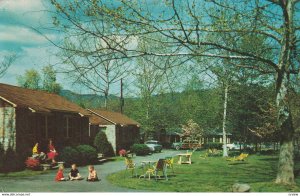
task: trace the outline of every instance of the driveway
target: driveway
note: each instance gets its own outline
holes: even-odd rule
[[[56,170],[51,170],[51,172],[46,174],[35,176],[26,177],[18,178],[0,178],[0,192],[4,191],[5,192],[131,192],[142,191],[138,190],[124,188],[113,185],[106,180],[106,178],[109,174],[117,172],[125,168],[124,161],[117,161],[115,162],[106,162],[100,165],[95,165],[95,169],[96,169],[101,179],[101,182],[95,182],[77,181],[55,182],[54,179],[56,174]],[[159,158],[163,158],[167,156],[172,156],[176,155],[179,151],[168,150],[164,150],[160,153],[156,153],[148,156],[142,157],[133,157],[134,161],[138,164],[142,161],[146,160],[158,160]],[[87,167],[79,167],[80,174],[84,177],[87,177],[88,174]],[[66,177],[69,170],[69,168],[66,168],[64,172]]]

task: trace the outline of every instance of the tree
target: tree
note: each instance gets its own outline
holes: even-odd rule
[[[188,136],[188,138],[192,141],[198,140],[200,144],[201,141],[202,140],[200,140],[203,135],[203,129],[196,123],[191,119],[187,121],[186,125],[182,125],[183,134],[184,136]]]
[[[53,68],[51,65],[43,67],[42,72],[42,78],[39,72],[37,70],[33,69],[26,70],[24,76],[18,76],[17,79],[18,85],[24,88],[47,91],[47,92],[54,93],[58,94],[60,92],[61,88],[60,84],[56,82],[56,73]]]
[[[185,1],[168,0],[150,5],[153,1],[105,1],[97,0],[81,4],[76,1],[65,1],[61,4],[60,1],[52,0],[52,3],[56,9],[58,15],[65,17],[61,27],[72,29],[79,34],[81,33],[102,39],[108,43],[99,49],[107,54],[114,53],[114,59],[133,58],[144,56],[163,56],[168,57],[173,56],[182,57],[186,56],[240,60],[240,66],[266,73],[275,73],[276,93],[277,126],[281,134],[281,144],[276,182],[290,184],[294,183],[293,139],[294,132],[292,118],[289,105],[289,93],[291,88],[290,79],[292,75],[299,73],[299,52],[298,47],[300,26],[296,18],[299,0],[245,0],[237,2],[227,0],[195,1],[197,0]],[[164,43],[168,51],[163,53],[152,51],[141,51],[135,48],[125,47],[125,43],[134,37],[140,37],[151,34],[159,34],[168,39],[152,39],[153,42]],[[231,35],[237,44],[243,37],[260,36],[268,43],[266,48],[255,47],[250,49],[235,45],[227,46],[220,38],[225,35]],[[103,30],[108,23],[114,27],[109,34]],[[207,34],[215,35],[213,39],[208,39]],[[268,56],[263,55],[267,51],[273,54]],[[160,12],[153,12],[156,8]],[[123,39],[112,39],[116,37]]]
[[[43,75],[43,80],[42,89],[45,91],[53,93],[59,94],[60,90],[61,90],[61,86],[56,81],[56,73],[52,66],[50,65],[48,66],[43,67],[42,71]]]
[[[0,63],[0,78],[3,77],[7,70],[16,59],[17,58],[16,54],[12,54],[10,55],[4,56],[2,61]]]
[[[41,89],[41,77],[37,70],[33,69],[29,69],[31,70],[26,70],[24,76],[18,76],[17,79],[18,85],[25,88],[37,90]]]
[[[99,131],[96,136],[94,140],[94,145],[96,148],[98,152],[102,153],[106,156],[112,156],[114,155],[114,151],[111,144],[107,139],[107,138],[106,134],[102,131]]]

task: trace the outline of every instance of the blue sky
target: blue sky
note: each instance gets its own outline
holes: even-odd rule
[[[47,1],[39,0],[0,0],[0,58],[9,53],[17,53],[17,59],[12,66],[8,69],[6,74],[0,79],[0,82],[15,85],[17,84],[16,76],[24,74],[23,73],[28,69],[34,68],[38,70],[42,70],[42,67],[50,64],[55,66],[55,68],[59,70],[59,59],[54,55],[59,50],[54,46],[41,35],[31,28],[40,29],[50,23],[52,23],[52,18],[45,10],[49,9],[48,5],[46,5]],[[93,93],[76,86],[76,87],[67,79],[65,75],[58,73],[57,76],[58,82],[62,84],[65,89],[69,89],[81,93]],[[61,35],[55,32],[48,31],[44,31],[45,35],[54,41],[59,40]]]
[[[45,8],[41,0],[0,0],[0,56],[10,53],[16,53],[18,58],[8,70],[6,75],[0,79],[0,82],[16,85],[16,77],[23,74],[25,70],[31,68],[40,69],[44,66],[50,64],[54,64],[59,60],[53,55],[57,49],[50,44],[45,38],[30,28],[32,27],[37,28],[42,24],[49,22],[51,18],[44,12]],[[46,34],[52,38],[55,39],[57,35],[53,34]],[[59,75],[60,80],[63,78]]]
[[[68,80],[67,75],[59,73],[60,67],[65,65],[60,64],[60,59],[54,55],[58,52],[58,49],[47,40],[43,36],[36,32],[33,28],[41,30],[46,26],[51,26],[52,22],[52,16],[45,10],[49,10],[49,1],[39,0],[0,0],[0,58],[9,53],[17,53],[17,59],[12,66],[8,69],[6,74],[0,79],[0,83],[5,83],[15,85],[17,85],[17,76],[24,74],[25,70],[33,68],[39,70],[43,67],[50,64],[53,65],[58,72],[57,77],[58,83],[62,84],[63,88],[79,93],[94,93],[87,89],[78,85],[73,85],[72,81]],[[58,41],[64,36],[56,32],[43,30],[44,34],[53,41]],[[119,95],[120,86],[119,82],[111,86],[111,94]],[[133,83],[129,77],[125,83]],[[128,95],[132,93],[128,91]]]

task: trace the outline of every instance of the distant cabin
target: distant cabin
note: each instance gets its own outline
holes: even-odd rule
[[[56,94],[49,93],[42,91],[27,89],[0,83],[0,141],[6,150],[9,146],[19,152],[23,152],[31,149],[35,142],[40,142],[40,147],[42,151],[47,151],[48,138],[52,138],[55,146],[59,148],[64,146],[71,145],[84,144],[89,142],[89,112],[77,105]]]
[[[140,139],[140,124],[132,119],[131,119],[125,115],[120,113],[97,109],[87,109],[93,114],[90,118],[90,129],[89,134],[91,138],[94,138],[99,131],[104,131],[116,154],[121,149],[129,150],[130,146],[137,142],[138,143]]]

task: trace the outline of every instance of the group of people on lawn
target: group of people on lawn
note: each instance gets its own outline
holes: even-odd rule
[[[81,180],[83,179],[80,174],[78,168],[77,170],[76,164],[72,164],[71,169],[68,175],[68,179],[65,178],[63,172],[64,171],[64,167],[62,166],[59,167],[55,179],[55,181],[61,181],[72,180],[70,181],[77,180]],[[51,138],[49,141],[48,147],[49,151],[47,154],[48,160],[52,160],[52,164],[56,164],[56,162],[55,158],[58,154],[53,144],[53,142]],[[32,157],[38,159],[42,160],[46,160],[46,154],[42,152],[39,151],[39,143],[37,142],[34,146],[32,150]],[[95,169],[93,165],[90,165],[88,168],[89,176],[88,174],[87,181],[95,182],[93,181],[99,181],[96,170]]]
[[[55,180],[56,181],[62,181],[71,180],[69,181],[78,180],[82,180],[83,178],[80,174],[78,168],[77,170],[76,164],[72,164],[71,169],[68,175],[68,179],[65,178],[63,173],[64,167],[62,166],[60,166],[56,175]],[[86,180],[92,182],[99,181],[97,173],[93,165],[89,165],[91,166],[88,166],[88,176]]]

